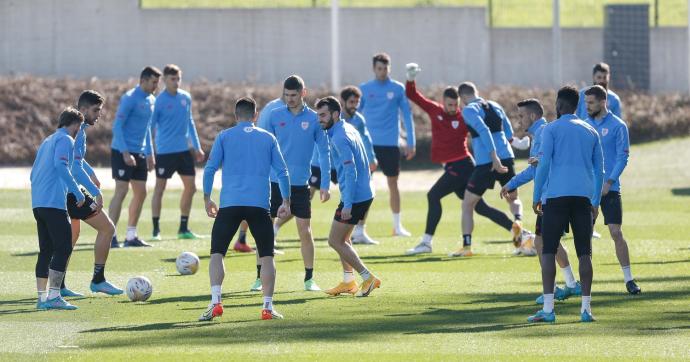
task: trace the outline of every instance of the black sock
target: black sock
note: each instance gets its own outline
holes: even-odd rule
[[[471,246],[471,234],[463,234],[463,246],[466,247]]]
[[[313,275],[313,268],[305,268],[305,276],[304,280],[305,282],[311,279],[312,279]]]
[[[157,217],[152,217],[153,227],[153,234],[155,235],[160,233],[159,220],[161,218]]]
[[[65,279],[67,278],[63,277],[63,279],[61,285],[61,289],[65,289],[66,288],[65,283]],[[65,275],[66,277],[66,272],[65,270],[64,277]]]
[[[180,223],[179,232],[185,232],[189,231],[188,228],[188,224],[189,216],[181,216],[180,219]]]
[[[523,215],[519,214],[514,214],[515,221],[521,221],[521,216]]]
[[[246,244],[246,231],[244,231],[240,230],[239,234],[238,241],[240,244]]]
[[[257,266],[257,279],[260,279],[261,265],[257,265],[256,268]]]
[[[106,264],[94,264],[94,270],[92,280],[93,283],[100,283],[104,281],[105,281],[104,273],[105,265]]]

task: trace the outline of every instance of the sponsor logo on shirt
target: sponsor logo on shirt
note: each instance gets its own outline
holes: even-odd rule
[[[306,131],[309,127],[309,122],[308,122],[304,121],[306,122],[301,122],[301,125],[302,129]]]
[[[452,121],[451,124],[454,129],[457,129],[459,125],[459,121],[455,120],[456,121]]]
[[[253,131],[253,127],[245,127],[243,130],[247,133],[249,133]]]
[[[606,136],[609,132],[609,129],[607,128],[602,128],[602,136]]]
[[[279,126],[283,127],[287,124],[285,122],[281,122],[280,121]]]
[[[440,121],[444,120],[443,119],[443,116],[441,115],[437,115],[437,119]]]
[[[391,100],[393,99],[395,95],[394,92],[387,92],[387,97],[390,101]]]

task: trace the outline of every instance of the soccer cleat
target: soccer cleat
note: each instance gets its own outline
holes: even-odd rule
[[[523,229],[520,236],[520,245],[518,249],[520,254],[526,256],[536,256],[537,252],[534,244],[535,234],[532,234],[530,231]]]
[[[137,237],[133,238],[135,239],[130,240],[126,240],[124,243],[124,247],[151,247],[151,245],[145,242]]]
[[[594,230],[593,229],[592,236],[594,238],[599,239],[601,238],[601,234],[597,232]]]
[[[191,231],[189,230],[185,230],[187,231],[179,231],[178,234],[178,239],[195,240],[199,238],[199,236]]]
[[[597,321],[596,320],[590,311],[583,311],[581,314],[581,322],[586,323],[593,322]]]
[[[111,249],[114,248],[120,248],[120,244],[118,243],[116,235],[115,237],[114,235],[111,241]]]
[[[567,291],[557,286],[555,288],[554,295],[554,299],[560,301],[567,299],[570,295],[567,295]],[[544,299],[543,294],[536,298],[536,304],[543,305],[544,302],[543,297]]]
[[[263,309],[261,313],[261,319],[264,320],[280,319],[284,319],[283,315],[282,315],[274,310]]]
[[[63,298],[70,297],[83,297],[85,296],[81,293],[76,292],[69,289],[70,288],[64,287],[66,288],[62,288],[61,287],[60,294]]]
[[[424,242],[420,242],[418,245],[413,248],[406,250],[405,254],[408,255],[416,255],[426,253],[431,253],[432,251],[432,246],[429,244]]]
[[[357,235],[352,235],[351,240],[352,244],[371,245],[377,245],[380,243],[379,242],[370,238],[365,232],[362,233]]]
[[[637,285],[635,280],[631,280],[627,282],[626,283],[626,288],[629,294],[633,295],[640,294],[641,292],[641,288]]]
[[[566,285],[564,289],[565,297],[564,299],[557,299],[560,300],[564,300],[572,296],[581,296],[582,294],[581,283],[577,280],[575,287],[571,288]],[[557,298],[559,296],[556,296],[556,300]]]
[[[523,228],[522,225],[522,221],[518,220],[515,220],[511,228],[513,244],[515,248],[519,248],[521,244],[521,236]]]
[[[109,295],[118,295],[123,294],[123,290],[104,280],[103,282],[98,283],[90,282],[90,290],[94,293],[103,293]]]
[[[305,291],[321,291],[321,288],[317,285],[313,279],[311,279],[304,282]]]
[[[161,241],[162,239],[160,232],[155,232],[151,235],[153,236],[149,239],[152,241]]]
[[[341,294],[348,293],[353,295],[356,294],[359,288],[355,280],[348,282],[343,282],[339,283],[336,287],[323,291],[332,296],[337,296]]]
[[[358,297],[367,297],[374,289],[379,288],[381,284],[381,280],[372,274],[371,274],[369,278],[362,283],[360,288],[356,295]]]
[[[401,225],[398,227],[396,227],[393,229],[392,236],[409,237],[413,235],[408,231]]]
[[[221,303],[217,303],[215,304],[209,304],[209,305],[205,312],[200,316],[198,320],[201,321],[210,321],[217,317],[221,317],[223,314],[223,307]]]
[[[250,288],[250,291],[259,292],[257,291],[262,291],[262,283],[260,278],[257,278],[253,284]]]
[[[73,305],[66,301],[60,296],[59,296],[52,299],[49,299],[42,303],[42,306],[46,309],[51,309],[70,310],[74,310],[78,309],[78,307]]]
[[[542,322],[550,323],[554,323],[556,320],[555,312],[553,310],[551,313],[547,313],[542,310],[544,309],[540,310],[535,314],[527,318],[528,323],[544,323]]]
[[[37,301],[36,305],[36,309],[39,310],[46,310],[46,307],[44,305],[45,302],[41,302],[40,297]]]
[[[245,243],[241,243],[238,241],[234,244],[233,249],[235,251],[241,253],[254,253],[254,249],[247,244]]]
[[[286,253],[282,251],[274,248],[273,251],[274,256],[277,255],[283,255]]]
[[[449,253],[449,257],[470,257],[474,255],[470,249],[466,249],[463,247],[462,247],[455,251],[456,252]]]

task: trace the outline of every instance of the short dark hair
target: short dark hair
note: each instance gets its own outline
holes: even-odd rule
[[[385,65],[390,65],[391,61],[391,60],[390,56],[386,53],[382,52],[374,55],[372,61],[372,65],[375,66],[377,62],[381,62]]]
[[[516,104],[520,108],[526,108],[529,112],[534,114],[538,116],[540,118],[542,117],[544,113],[544,109],[540,101],[534,98],[530,98],[521,101]]]
[[[610,66],[606,63],[602,62],[598,62],[600,63],[595,64],[593,68],[593,72],[592,73],[593,75],[598,72],[610,73]]]
[[[146,66],[142,71],[140,75],[140,80],[148,79],[152,77],[159,77],[162,75],[161,71],[157,68],[153,66]]]
[[[163,71],[163,75],[180,75],[182,72],[178,65],[173,64],[169,64],[165,66]]]
[[[301,91],[305,88],[305,84],[303,79],[300,76],[296,75],[291,75],[285,79],[283,87],[284,89],[291,90]]]
[[[607,98],[607,92],[602,86],[598,85],[594,85],[586,89],[584,93],[586,96],[593,95],[599,101],[608,99]]]
[[[472,95],[477,93],[477,89],[475,84],[471,82],[467,81],[462,83],[458,86],[458,92],[459,96],[468,95]]]
[[[459,96],[459,94],[456,88],[452,87],[448,87],[444,89],[443,93],[443,97],[446,98],[457,99]]]
[[[561,115],[566,114],[572,114],[576,111],[579,100],[579,92],[574,86],[568,85],[559,89],[557,94],[557,98],[556,102],[557,110]]]
[[[83,107],[90,107],[94,105],[101,105],[105,102],[105,98],[101,94],[94,90],[84,90],[80,95],[77,104],[77,108],[80,109]]]
[[[359,88],[355,86],[348,86],[344,88],[343,88],[340,94],[341,99],[346,102],[347,101],[352,97],[354,96],[358,98],[361,98],[362,94]]]
[[[242,97],[236,101],[235,108],[235,115],[237,120],[245,120],[252,119],[256,113],[256,102],[252,98],[248,97]]]
[[[58,118],[58,128],[68,127],[74,124],[81,124],[84,120],[84,115],[75,108],[70,106],[64,109],[60,114]]]
[[[330,113],[335,112],[341,112],[342,108],[340,103],[335,97],[331,96],[327,96],[327,97],[319,99],[316,103],[315,107],[318,109],[324,106],[328,107]]]

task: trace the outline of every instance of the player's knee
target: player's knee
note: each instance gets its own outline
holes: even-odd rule
[[[622,230],[619,227],[618,229],[614,229],[610,230],[610,232],[611,236],[615,243],[625,243],[625,242]]]

